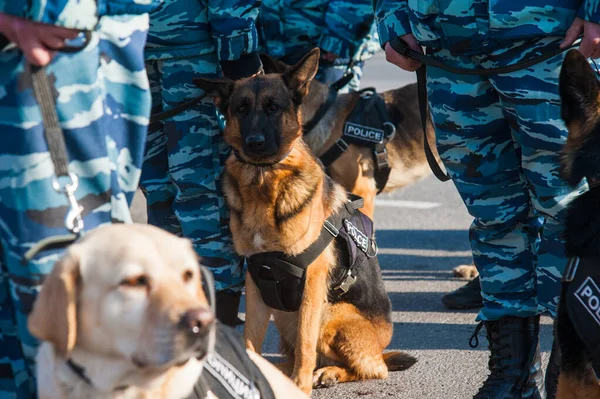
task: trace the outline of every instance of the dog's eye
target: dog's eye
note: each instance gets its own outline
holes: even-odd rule
[[[130,277],[130,278],[123,279],[120,283],[121,286],[130,287],[145,287],[149,286],[149,280],[147,276],[143,275],[139,275],[139,276]]]
[[[271,114],[273,114],[279,111],[280,109],[281,108],[277,105],[275,104],[271,104],[267,106],[267,112]]]
[[[237,112],[241,114],[246,114],[247,110],[247,107],[245,105],[241,105],[237,107]]]
[[[182,278],[183,276],[183,281],[186,283],[191,281],[192,280],[194,275],[192,271],[188,270],[184,272]]]

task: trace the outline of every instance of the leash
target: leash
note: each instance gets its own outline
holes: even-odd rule
[[[439,60],[416,51],[409,47],[407,43],[399,37],[396,37],[389,41],[391,47],[401,55],[406,56],[418,61],[423,65],[416,70],[417,77],[418,97],[421,121],[424,137],[424,148],[427,161],[434,175],[442,182],[448,181],[451,177],[447,173],[442,170],[433,153],[427,138],[427,122],[430,117],[428,107],[426,80],[427,78],[426,67],[429,66],[440,68],[455,74],[487,76],[493,75],[510,73],[525,69],[556,56],[579,44],[574,44],[566,48],[562,49],[558,47],[540,55],[540,56],[508,66],[487,69],[483,68],[471,69],[448,66],[443,63]]]

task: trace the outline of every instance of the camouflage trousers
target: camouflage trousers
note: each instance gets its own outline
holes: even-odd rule
[[[78,201],[84,208],[85,231],[110,222],[130,222],[129,204],[138,185],[150,105],[150,99],[142,52],[148,25],[148,16],[122,16],[102,19],[90,42],[84,50],[74,54],[57,54],[47,69],[56,88],[58,117],[64,132],[69,158],[69,170],[78,177],[79,185],[75,193]],[[0,119],[2,142],[0,149],[0,237],[1,248],[0,301],[0,398],[35,398],[33,359],[38,343],[27,331],[26,319],[42,283],[60,255],[61,250],[43,251],[29,263],[22,263],[24,253],[40,240],[48,237],[68,234],[63,221],[70,204],[64,194],[57,193],[52,187],[54,169],[44,137],[40,110],[32,92],[31,80],[24,71],[24,57],[18,50],[11,50],[0,53]]]
[[[562,236],[565,207],[580,191],[572,191],[559,176],[559,153],[566,140],[567,132],[560,116],[560,100],[558,92],[558,77],[564,54],[560,55],[525,70],[492,76],[457,75],[437,68],[428,67],[428,91],[431,111],[436,130],[438,151],[473,220],[470,230],[470,240],[475,264],[481,276],[481,287],[484,306],[478,316],[478,320],[495,320],[505,316],[527,316],[549,312],[554,317],[559,297],[561,276],[567,261]],[[486,56],[456,57],[442,51],[433,54],[448,64],[464,68],[505,66],[533,56],[534,52],[559,39],[548,38],[540,40],[517,42],[507,48],[499,49]]]
[[[203,265],[209,267],[214,274],[217,290],[239,291],[243,288],[244,277],[239,257],[235,253],[229,228],[229,213],[221,190],[220,177],[226,159],[230,151],[222,136],[223,119],[208,96],[193,108],[150,128],[142,173],[141,186],[146,196],[148,208],[148,222],[179,236],[183,236],[191,240],[197,253],[201,256]],[[146,64],[152,93],[152,113],[160,112],[191,98],[204,93],[191,82],[193,77],[217,77],[218,62],[216,53],[210,53],[191,58],[149,60]]]

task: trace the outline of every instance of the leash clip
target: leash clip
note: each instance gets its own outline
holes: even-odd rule
[[[72,181],[61,187],[57,177],[54,175],[52,184],[55,191],[59,193],[65,194],[69,203],[70,207],[65,216],[64,222],[67,229],[74,234],[78,235],[82,232],[84,225],[82,214],[84,208],[78,204],[75,193],[78,187],[78,179],[76,175],[72,173],[67,174]]]

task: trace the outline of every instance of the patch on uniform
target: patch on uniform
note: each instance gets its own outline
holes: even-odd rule
[[[355,139],[369,142],[378,144],[383,143],[385,135],[385,131],[379,129],[350,122],[346,122],[344,131],[344,135]]]
[[[596,323],[600,325],[600,290],[593,280],[588,276],[577,290],[574,295],[581,303],[595,321]]]
[[[205,365],[206,370],[216,379],[220,382],[223,387],[230,393],[233,398],[238,399],[260,399],[261,396],[259,390],[243,375],[226,360],[217,353],[215,352],[209,356]]]
[[[369,240],[367,236],[362,232],[348,220],[344,218],[344,223],[346,231],[351,238],[356,244],[358,248],[362,250],[363,252],[368,253],[369,244]]]

